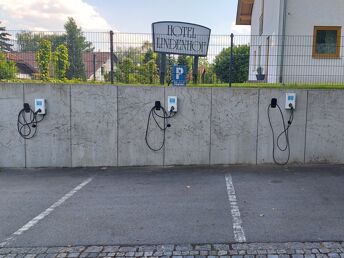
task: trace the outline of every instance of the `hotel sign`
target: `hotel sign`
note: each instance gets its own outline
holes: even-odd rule
[[[162,22],[157,22],[152,24],[153,38],[153,48],[154,52],[170,54],[186,55],[197,56],[207,56],[208,49],[211,30],[209,28],[199,25],[181,22],[173,22],[166,21]]]

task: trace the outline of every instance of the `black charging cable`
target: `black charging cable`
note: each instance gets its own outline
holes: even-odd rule
[[[28,103],[24,103],[24,106],[22,110],[18,113],[17,128],[18,132],[22,138],[26,139],[30,139],[34,137],[36,135],[37,129],[37,125],[44,119],[45,115],[43,115],[39,120],[38,118],[38,114],[41,110],[40,109],[35,112],[33,111]]]
[[[271,103],[268,107],[267,112],[269,122],[272,133],[273,141],[273,159],[276,165],[284,165],[288,164],[290,157],[291,152],[290,147],[289,134],[289,130],[293,122],[294,116],[294,108],[290,103],[290,116],[288,121],[286,125],[281,107],[277,104],[277,99],[273,98],[271,101]],[[283,127],[283,131],[278,135],[277,140],[275,145],[275,141],[275,134],[271,120],[270,111],[277,107],[280,113],[282,119]],[[276,149],[275,146],[276,144],[278,149],[282,152],[288,151],[287,159],[285,162],[281,162],[277,161],[275,153],[276,153]],[[285,136],[285,142],[286,140],[285,146],[281,146],[280,140],[282,136]]]
[[[166,132],[167,128],[171,127],[172,126],[168,123],[168,119],[174,117],[176,113],[174,111],[173,113],[173,108],[169,111],[169,115],[168,113],[164,107],[162,107],[160,101],[156,101],[154,107],[150,110],[148,118],[145,136],[145,139],[146,143],[150,150],[155,151],[159,151],[163,148],[165,144]],[[162,131],[163,135],[163,141],[161,145],[157,148],[152,147],[152,146],[149,142],[148,138],[151,120],[152,117],[157,127]],[[162,126],[158,121],[158,119],[162,119]],[[161,115],[157,112],[160,111]]]

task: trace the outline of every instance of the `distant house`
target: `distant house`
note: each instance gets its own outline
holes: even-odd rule
[[[96,81],[105,81],[105,75],[111,71],[111,61],[109,52],[84,52],[82,57],[85,68],[86,80],[93,80],[95,75]],[[38,65],[35,56],[35,52],[12,52],[7,54],[7,59],[15,62],[18,69],[17,74],[17,78],[24,79],[34,79],[39,72]],[[115,55],[114,58],[114,67],[118,61]]]
[[[37,64],[35,60],[35,53],[33,52],[9,52],[11,53],[6,53],[7,57],[7,60],[13,61],[16,63],[17,69],[17,78],[22,79],[32,79],[34,76],[34,74],[38,73],[38,68]]]
[[[324,82],[329,83],[344,82],[344,51],[343,47],[344,23],[344,0],[333,0],[329,1],[319,0],[238,0],[236,25],[251,25],[250,56],[250,61],[249,80],[253,81],[257,80],[257,68],[260,66],[265,76],[264,81],[273,83],[277,82],[286,83],[320,83]]]
[[[84,53],[83,54],[83,60],[85,67],[85,72],[87,80],[94,80],[94,73],[95,75],[95,80],[98,81],[105,81],[105,75],[109,73],[111,70],[111,54],[108,52],[98,52],[90,53],[86,52]],[[115,54],[114,56],[114,65],[115,67],[118,62],[118,60]],[[95,70],[94,68],[95,65]]]

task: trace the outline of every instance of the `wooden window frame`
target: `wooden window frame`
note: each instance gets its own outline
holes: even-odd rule
[[[340,58],[341,38],[341,33],[342,27],[340,26],[314,26],[313,41],[313,47],[312,54],[313,58],[320,59],[336,59]],[[337,42],[336,53],[333,54],[319,53],[316,52],[316,45],[317,33],[318,31],[322,31],[324,30],[332,30],[337,31]]]

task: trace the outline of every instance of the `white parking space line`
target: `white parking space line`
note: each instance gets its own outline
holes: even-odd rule
[[[16,239],[16,238],[24,233],[34,226],[40,221],[42,220],[55,210],[57,208],[70,198],[85,186],[90,183],[93,179],[94,178],[88,178],[88,179],[84,181],[73,189],[52,205],[44,211],[30,221],[22,227],[15,232],[9,237],[7,239],[0,243],[0,248],[7,246],[10,243]]]
[[[233,225],[234,237],[236,242],[246,242],[246,239],[244,231],[242,225],[242,221],[237,201],[236,194],[233,183],[231,174],[228,174],[225,176],[226,180],[226,184],[230,207],[233,220]]]

